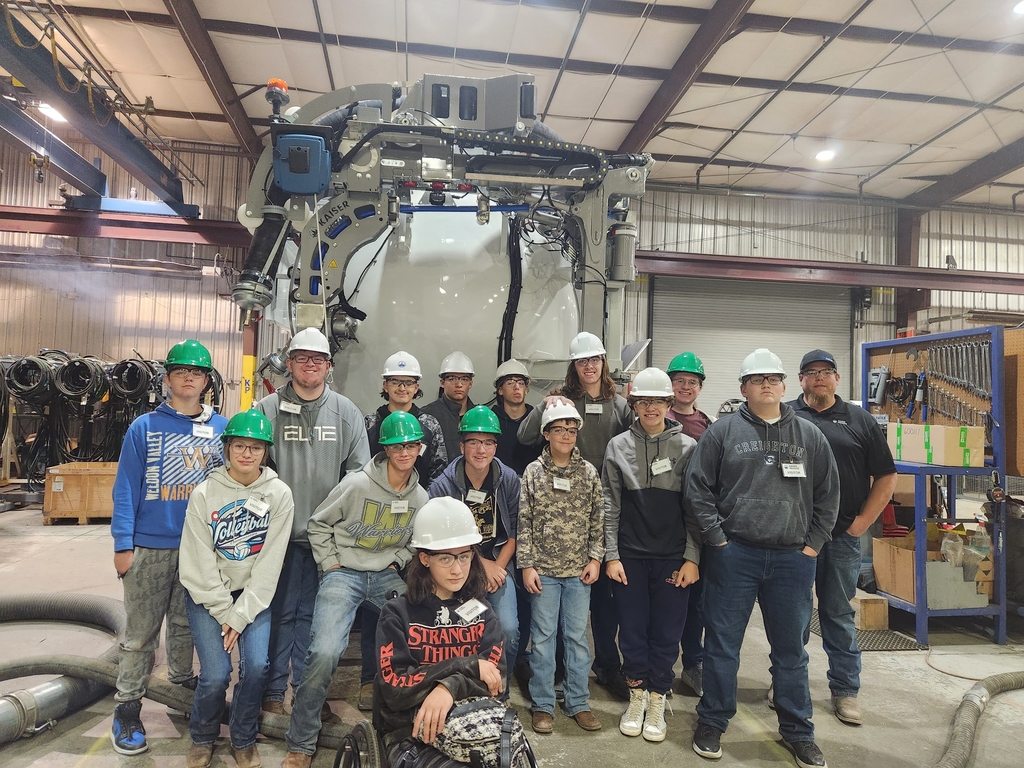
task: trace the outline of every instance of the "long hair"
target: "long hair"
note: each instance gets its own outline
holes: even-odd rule
[[[422,551],[431,554],[429,550],[419,550],[408,566],[406,574],[406,596],[409,602],[416,605],[426,603],[434,593],[434,586],[432,577],[429,569],[421,563],[418,552]],[[463,602],[472,599],[485,599],[487,595],[487,584],[486,573],[480,560],[482,556],[478,547],[473,546],[474,556],[471,565],[469,575],[463,587],[454,597],[458,600]]]
[[[552,394],[559,394],[575,401],[581,399],[585,393],[585,389],[575,368],[575,361],[569,361],[565,377],[565,382],[560,391],[553,391]],[[602,363],[601,376],[601,399],[605,401],[613,399],[617,392],[617,387],[608,370],[607,356],[601,356]]]

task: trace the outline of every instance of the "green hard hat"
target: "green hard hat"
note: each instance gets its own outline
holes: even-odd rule
[[[391,412],[381,423],[379,441],[379,445],[392,445],[419,441],[424,438],[423,430],[417,418],[408,412],[400,411]]]
[[[496,414],[486,406],[480,405],[468,410],[461,419],[458,432],[463,433],[484,433],[501,434],[501,428]]]
[[[696,374],[703,382],[705,379],[705,374],[702,362],[693,352],[685,352],[678,355],[671,360],[666,372],[670,376],[674,373],[682,372]]]
[[[226,443],[230,437],[240,437],[260,440],[265,442],[269,445],[273,445],[273,426],[267,417],[260,411],[255,408],[245,412],[240,412],[231,418],[221,436],[221,440]]]
[[[193,366],[212,370],[213,366],[210,353],[205,346],[195,340],[190,339],[177,343],[168,351],[165,362],[165,366],[177,365],[182,366]]]

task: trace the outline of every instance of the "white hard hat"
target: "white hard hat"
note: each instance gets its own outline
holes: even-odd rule
[[[463,373],[471,375],[475,374],[473,364],[467,355],[459,351],[455,351],[445,357],[442,361],[439,373],[440,376],[450,373]]]
[[[323,353],[329,357],[331,355],[329,342],[325,335],[317,328],[309,327],[299,331],[294,335],[289,345],[288,350],[289,355],[298,350],[317,352]]]
[[[405,351],[398,351],[386,359],[381,376],[382,379],[390,376],[405,375],[417,378],[421,377],[421,371],[419,363],[417,359]]]
[[[639,372],[636,376],[629,392],[630,397],[661,397],[670,398],[674,396],[672,384],[668,374],[655,367],[648,367]]]
[[[588,332],[581,332],[570,342],[569,351],[570,360],[574,360],[602,355],[607,355],[606,350],[600,338],[593,334]]]
[[[527,368],[520,361],[513,359],[509,359],[498,367],[495,373],[494,386],[497,388],[503,378],[510,376],[519,376],[525,379],[528,386],[530,382],[530,377]]]
[[[785,377],[785,373],[781,359],[767,348],[759,348],[745,357],[742,364],[740,374],[741,383],[745,377],[757,374],[778,374]]]
[[[431,550],[442,550],[478,544],[483,540],[472,513],[467,505],[458,499],[444,496],[431,499],[422,506],[416,513],[413,520],[413,531],[410,544],[413,548]]]
[[[544,409],[541,418],[541,431],[545,430],[548,425],[559,420],[575,420],[581,429],[583,425],[583,420],[574,405],[561,403],[551,405]]]

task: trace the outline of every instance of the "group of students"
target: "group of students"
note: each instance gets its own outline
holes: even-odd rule
[[[565,383],[534,409],[525,403],[529,373],[514,360],[498,368],[495,406],[475,406],[468,396],[475,376],[471,360],[457,351],[442,362],[438,400],[419,410],[420,363],[405,351],[388,357],[382,372],[382,406],[353,428],[355,405],[323,384],[331,362],[326,337],[306,328],[289,345],[290,384],[228,422],[199,402],[211,369],[209,353],[194,340],[175,345],[167,355],[169,400],[128,429],[115,484],[115,566],[124,583],[128,627],[122,649],[111,738],[117,752],[134,755],[148,748],[139,712],[162,620],[166,613],[168,678],[195,691],[188,768],[209,766],[225,707],[233,649],[238,645],[239,680],[233,693],[229,727],[232,752],[240,768],[261,765],[255,743],[259,710],[282,714],[289,672],[294,692],[284,768],[309,768],[321,725],[332,717],[326,692],[358,614],[363,618],[360,704],[370,706],[389,753],[432,742],[456,700],[475,695],[508,698],[508,676],[515,665],[525,671],[535,733],[554,730],[557,654],[563,645],[563,711],[587,732],[602,728],[589,706],[589,672],[629,701],[618,723],[621,733],[659,743],[666,738],[665,707],[682,643],[684,681],[702,695],[693,747],[702,757],[721,757],[720,737],[735,710],[739,644],[756,595],[772,631],[772,668],[781,733],[803,766],[825,766],[811,729],[802,613],[810,598],[815,556],[830,536],[838,505],[837,466],[819,430],[793,425],[792,410],[781,404],[782,361],[764,349],[747,356],[741,374],[744,430],[711,419],[694,407],[705,373],[693,353],[677,355],[664,372],[652,367],[638,373],[626,398],[617,393],[600,338],[583,332],[572,341]],[[745,609],[731,592],[740,555],[799,571],[787,594],[755,581]],[[704,610],[717,601],[727,608],[710,612],[703,649]],[[197,679],[192,672],[192,642],[202,665]],[[587,637],[588,612],[596,650],[592,658]]]

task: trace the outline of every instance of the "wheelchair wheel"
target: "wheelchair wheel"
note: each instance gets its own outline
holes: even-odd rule
[[[536,760],[529,739],[524,739],[524,749],[517,759],[518,768],[537,768]]]
[[[387,768],[383,763],[380,742],[376,733],[369,721],[363,720],[355,725],[350,734],[346,736],[337,752],[333,768]]]

